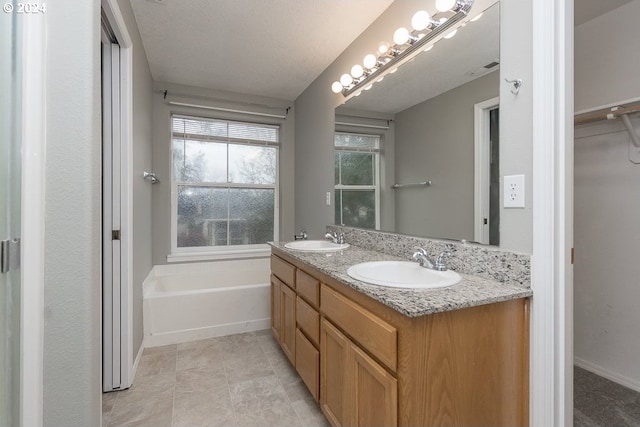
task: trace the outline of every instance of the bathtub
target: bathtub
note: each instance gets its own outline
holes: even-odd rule
[[[143,315],[144,347],[153,347],[270,328],[270,265],[269,258],[155,266],[143,283]]]

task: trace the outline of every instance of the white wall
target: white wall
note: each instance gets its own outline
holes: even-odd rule
[[[640,300],[640,264],[637,259],[640,248],[640,198],[637,193],[640,186],[640,166],[628,161],[629,135],[619,121],[609,122],[603,121],[577,127],[575,134],[575,245],[576,251],[574,288],[575,354],[577,363],[634,388],[640,391],[640,312],[637,308]],[[634,43],[640,39],[640,0],[636,0],[575,28],[575,94],[576,111],[590,109],[640,96],[640,57]],[[640,119],[636,116],[632,120],[637,131],[640,131]]]
[[[334,223],[334,207],[325,205],[325,193],[334,191],[333,161],[334,108],[341,104],[343,95],[331,93],[330,84],[354,64],[360,62],[365,53],[382,40],[391,37],[396,28],[406,25],[415,11],[424,8],[424,1],[414,0],[404,0],[395,2],[358,38],[296,99],[295,212],[296,229],[306,228],[313,238],[324,233],[325,225]],[[526,83],[517,97],[510,93],[510,86],[503,82],[500,87],[501,105],[501,175],[524,174],[530,189],[532,181],[532,97],[534,89],[531,84],[532,70],[532,34],[531,0],[501,0],[501,78],[521,78]],[[501,248],[530,253],[532,249],[532,192],[527,190],[526,209],[509,209],[501,211]],[[479,1],[473,7],[483,10],[494,2],[487,0]],[[396,164],[396,170],[403,165]]]
[[[118,0],[118,4],[133,44],[133,157],[132,161],[133,167],[133,259],[132,267],[133,271],[133,303],[132,307],[133,329],[133,357],[135,358],[142,344],[143,336],[142,303],[142,284],[152,267],[151,203],[152,191],[151,184],[143,179],[143,171],[152,171],[152,79],[148,63],[131,6],[129,0]]]
[[[70,0],[48,5],[46,93],[47,112],[45,256],[44,333],[44,426],[99,426],[101,418],[101,290],[100,284],[101,222],[101,168],[100,164],[101,142],[100,93],[100,3],[96,0]]]
[[[188,86],[157,82],[153,84],[156,91],[153,95],[153,168],[161,182],[153,185],[152,212],[152,239],[153,265],[167,264],[167,256],[171,250],[171,134],[170,118],[172,113],[235,120],[253,120],[266,123],[281,124],[281,141],[279,165],[280,193],[280,238],[288,240],[293,240],[294,229],[293,210],[294,182],[293,164],[294,152],[295,111],[291,109],[284,120],[261,117],[249,118],[232,113],[169,105],[158,90],[167,90],[170,95],[184,94],[180,97],[196,104],[211,104],[234,109],[252,108],[251,105],[265,105],[284,108],[292,105],[292,101],[256,96],[246,95]],[[249,107],[237,106],[244,103]]]

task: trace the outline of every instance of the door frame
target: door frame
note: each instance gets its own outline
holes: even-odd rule
[[[530,395],[530,426],[571,426],[573,422],[573,267],[571,263],[571,251],[573,244],[573,75],[573,0],[538,0],[532,2],[533,54],[533,69],[531,86],[533,93],[533,251],[531,269],[533,297],[531,307]]]
[[[132,149],[133,135],[133,43],[126,26],[125,21],[116,0],[102,0],[101,5],[111,26],[120,47],[120,115],[119,119],[121,131],[120,135],[121,147],[120,151],[121,171],[121,200],[120,204],[121,218],[121,261],[120,265],[121,273],[121,355],[121,388],[127,388],[131,386],[135,372],[134,367],[133,342],[133,273],[132,269],[133,239],[133,204],[132,195],[133,181],[132,161],[133,153]]]
[[[43,412],[44,376],[43,371],[44,355],[44,295],[45,235],[46,111],[46,73],[41,70],[46,70],[46,36],[47,18],[45,13],[32,15],[22,21],[22,58],[23,63],[22,78],[22,166],[21,179],[22,183],[21,212],[21,333],[20,352],[21,356],[20,375],[20,426],[43,426]]]
[[[489,119],[490,121],[490,111],[499,107],[500,97],[494,97],[474,105],[474,241],[482,243],[489,244],[489,224],[484,224],[484,218],[489,218],[490,210],[490,156],[491,148]]]

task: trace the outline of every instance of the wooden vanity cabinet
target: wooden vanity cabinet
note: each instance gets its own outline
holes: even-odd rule
[[[272,271],[272,331],[282,347],[293,348],[295,356],[292,362],[311,391],[332,426],[461,426],[528,426],[528,410],[529,300],[523,298],[416,317],[408,317],[274,248],[276,270]],[[295,317],[294,344],[283,344],[292,327],[290,319],[285,333],[285,306],[292,297],[278,299],[273,296],[294,293]],[[296,286],[288,286],[281,276],[289,276]]]
[[[295,318],[296,312],[295,273],[296,268],[277,257],[272,257],[271,262],[271,307],[272,311],[271,322],[271,327],[274,338],[278,341],[285,354],[292,364],[295,364],[296,322]]]

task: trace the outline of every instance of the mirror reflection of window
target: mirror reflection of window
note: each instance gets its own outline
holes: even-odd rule
[[[380,135],[375,135],[340,132],[335,133],[335,222],[342,225],[364,228],[374,229],[378,227],[380,214],[379,201],[379,167]]]

